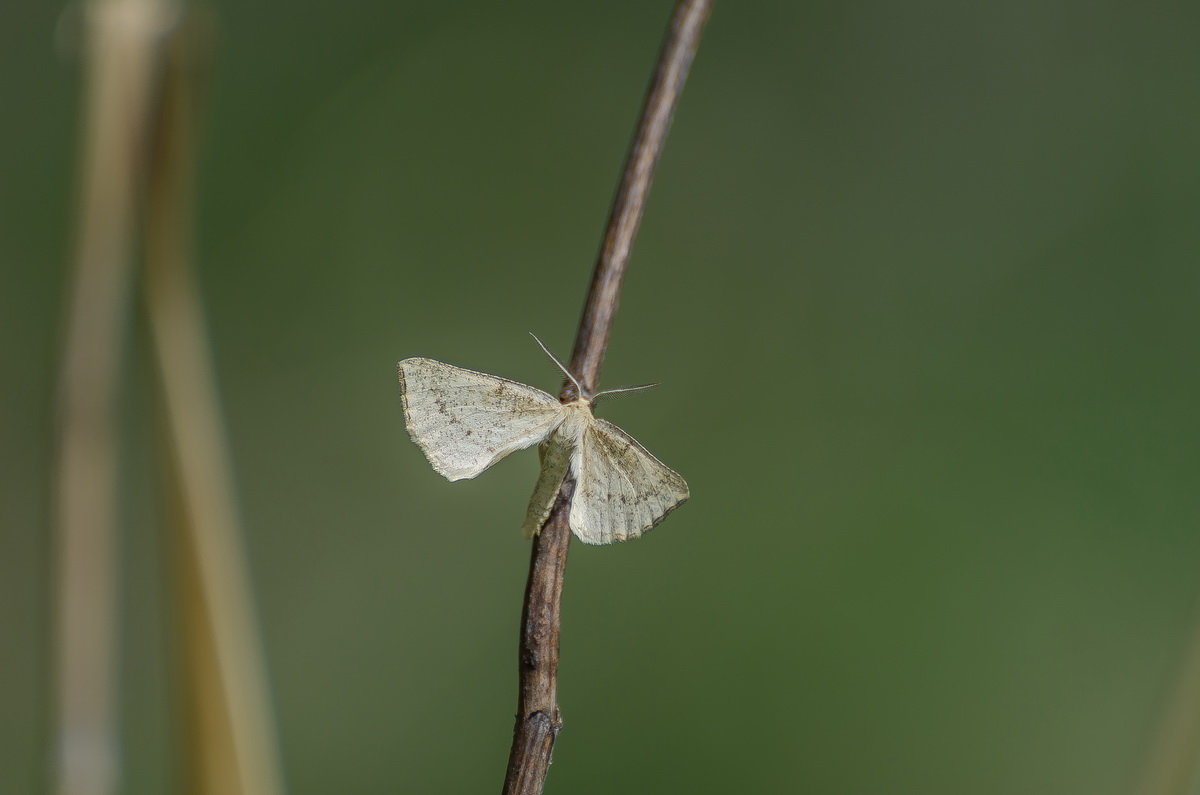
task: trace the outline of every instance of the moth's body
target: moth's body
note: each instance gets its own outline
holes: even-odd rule
[[[591,402],[581,398],[562,404],[564,411],[563,422],[552,432],[552,437],[557,437],[561,442],[576,448],[584,433],[591,424],[596,422]]]
[[[579,473],[582,468],[582,444],[585,433],[596,422],[590,401],[580,398],[564,404],[562,420],[539,446],[541,473],[530,502],[522,529],[525,535],[530,536],[538,532],[552,509],[563,480],[568,473]]]
[[[401,360],[398,366],[408,430],[436,471],[453,481],[474,477],[511,452],[538,444],[542,471],[531,499],[523,527],[526,536],[537,533],[551,511],[565,477],[570,474],[576,483],[569,518],[571,529],[584,543],[601,544],[635,538],[649,530],[689,496],[686,483],[619,428],[594,416],[592,400],[582,396],[564,404],[543,391],[517,382],[423,358]]]

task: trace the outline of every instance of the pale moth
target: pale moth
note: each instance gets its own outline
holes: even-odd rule
[[[580,540],[589,544],[604,544],[636,538],[650,530],[690,496],[686,482],[618,427],[593,415],[593,403],[600,395],[646,388],[650,385],[586,394],[570,371],[535,337],[541,347],[576,386],[578,398],[565,404],[539,389],[503,378],[458,367],[427,358],[409,358],[397,363],[407,429],[436,471],[451,481],[474,478],[510,453],[538,444],[542,471],[528,507],[523,529],[527,538],[537,533],[549,514],[565,476],[570,472],[576,483],[569,515],[569,527]]]

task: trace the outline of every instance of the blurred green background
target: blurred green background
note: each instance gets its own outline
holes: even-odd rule
[[[694,499],[646,539],[612,548],[574,546],[568,570],[559,696],[565,720],[547,792],[1129,794],[1198,617],[1200,530],[1200,312],[1199,5],[1066,0],[884,2],[719,2],[671,135],[633,260],[603,378],[608,386],[662,380],[664,387],[601,409],[689,479]],[[203,129],[196,250],[232,441],[290,792],[497,792],[503,775],[515,704],[517,624],[529,550],[517,531],[536,472],[536,454],[516,455],[474,482],[446,483],[404,434],[394,361],[423,354],[552,389],[560,379],[525,332],[568,354],[601,230],[670,3],[269,2],[214,2],[218,42]],[[35,792],[46,770],[49,447],[78,158],[79,58],[54,47],[60,5],[16,2],[0,8],[0,269],[0,490],[0,793]],[[123,723],[128,794],[173,791],[172,708],[156,453],[143,320],[133,318],[125,386]]]

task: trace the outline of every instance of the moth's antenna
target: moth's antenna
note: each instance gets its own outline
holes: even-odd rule
[[[585,397],[586,393],[580,383],[564,364],[555,357],[536,335],[530,332],[530,334],[539,346],[546,354],[562,371],[575,386],[580,396]]]
[[[637,385],[611,389],[602,391],[595,394],[592,398],[594,400],[606,395],[618,394],[649,389],[655,387],[662,385],[656,382],[647,384]]]

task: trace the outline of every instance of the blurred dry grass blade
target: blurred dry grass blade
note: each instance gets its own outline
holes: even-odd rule
[[[161,413],[164,418],[171,498],[170,528],[175,588],[183,667],[181,674],[186,716],[185,779],[187,791],[201,795],[278,795],[283,792],[254,601],[238,523],[229,455],[199,295],[190,260],[193,179],[191,41],[187,26],[172,36],[157,104],[159,109],[148,174],[145,233],[145,292],[152,346],[159,376]]]
[[[134,0],[109,0],[85,6],[86,32],[84,122],[81,159],[79,219],[58,399],[59,422],[54,515],[58,561],[55,636],[56,742],[53,781],[58,792],[71,795],[102,795],[116,790],[119,778],[119,744],[117,739],[116,618],[116,402],[123,347],[132,253],[131,246],[149,100],[162,32],[169,20],[171,7]]]
[[[1176,681],[1163,708],[1161,725],[1149,751],[1137,795],[1194,795],[1200,791],[1200,628],[1198,628],[1187,651]]]
[[[59,553],[56,642],[57,743],[53,786],[64,795],[107,795],[119,789],[117,648],[116,405],[137,217],[144,185],[149,191],[145,229],[150,323],[160,367],[178,510],[181,614],[187,655],[184,688],[191,702],[188,785],[192,792],[269,795],[282,792],[249,587],[238,538],[232,493],[200,311],[186,260],[191,158],[178,4],[145,0],[97,0],[85,7],[85,124],[82,147],[80,224],[61,379],[56,514]]]

